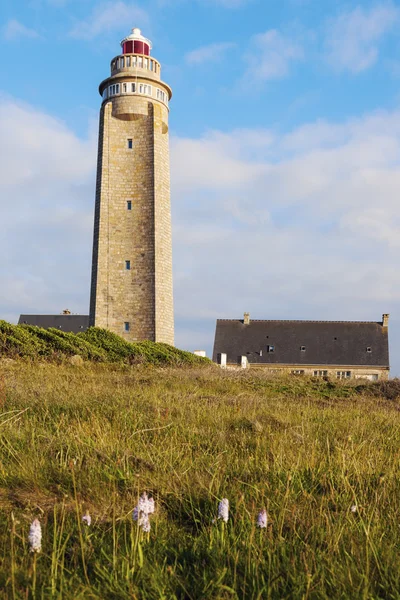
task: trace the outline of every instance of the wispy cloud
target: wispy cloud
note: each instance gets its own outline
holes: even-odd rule
[[[89,18],[76,24],[70,32],[70,36],[79,39],[90,40],[95,38],[102,34],[117,30],[123,28],[127,29],[127,33],[133,26],[140,26],[148,22],[148,16],[145,10],[135,4],[128,2],[119,1],[117,2],[107,2],[97,7]]]
[[[15,19],[10,19],[5,25],[2,29],[2,34],[3,38],[9,41],[12,41],[19,38],[29,38],[34,39],[40,38],[39,33],[35,30],[27,27]]]
[[[260,82],[286,77],[289,72],[291,64],[302,59],[304,55],[303,49],[300,43],[288,36],[286,36],[277,30],[273,29],[260,34],[255,35],[252,39],[250,45],[250,50],[246,57],[249,66],[245,74],[245,78]]]
[[[188,64],[195,65],[199,65],[204,63],[217,62],[223,59],[226,52],[236,46],[234,43],[226,42],[222,42],[220,43],[213,43],[196,49],[189,52],[185,55],[185,59]]]
[[[379,53],[379,45],[384,35],[399,22],[400,10],[393,3],[384,3],[374,6],[368,10],[358,6],[352,10],[344,12],[328,22],[326,42],[326,58],[333,68],[338,71],[349,71],[353,73],[359,73],[373,66],[377,61]]]

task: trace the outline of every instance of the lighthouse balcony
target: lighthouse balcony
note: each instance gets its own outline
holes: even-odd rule
[[[104,88],[102,96],[104,101],[117,96],[138,95],[144,95],[157,100],[168,106],[168,95],[166,92],[155,85],[151,85],[147,83],[127,81],[123,82],[113,83]]]
[[[161,70],[160,63],[148,55],[142,54],[126,54],[115,57],[111,62],[111,76],[121,72],[134,73],[138,73],[142,70],[153,74],[154,78],[160,79],[160,72]]]

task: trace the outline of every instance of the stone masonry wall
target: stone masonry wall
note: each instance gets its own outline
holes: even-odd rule
[[[103,103],[100,119],[99,152],[93,255],[90,324],[109,329],[131,341],[140,340],[149,340],[173,343],[172,261],[169,186],[168,111],[144,96],[119,96]],[[124,322],[130,322],[130,331],[125,333]],[[133,149],[128,149],[128,138],[133,140]],[[154,117],[155,107],[163,117]],[[130,260],[131,269],[127,271],[125,263]],[[127,201],[132,202],[132,210],[127,209]]]

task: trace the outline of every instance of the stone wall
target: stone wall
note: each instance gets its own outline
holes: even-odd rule
[[[169,176],[168,110],[162,103],[138,95],[116,97],[103,103],[100,117],[99,146],[91,293],[90,324],[109,329],[130,341],[149,340],[174,344],[171,228]],[[130,324],[130,331],[126,332],[123,326],[126,322]],[[128,139],[132,139],[133,149],[128,148]],[[130,270],[126,270],[126,261],[130,261]],[[127,201],[131,202],[132,210],[127,209]]]

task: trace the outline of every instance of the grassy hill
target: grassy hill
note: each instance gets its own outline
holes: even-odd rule
[[[200,365],[210,364],[209,360],[181,350],[163,343],[145,342],[130,343],[110,331],[94,327],[90,327],[87,331],[77,334],[67,333],[55,328],[43,329],[35,326],[23,325],[14,325],[0,320],[0,357],[38,359],[50,361],[63,362],[66,358],[79,355],[82,359],[97,362],[114,362],[130,364],[143,363],[158,365]]]
[[[267,379],[255,372],[223,372],[215,368],[179,368],[86,362],[84,366],[19,360],[0,364],[0,597],[9,598],[183,599],[346,598],[398,598],[400,587],[399,539],[400,517],[400,419],[397,382],[359,385],[299,378]],[[156,499],[150,534],[142,532],[131,517],[141,492],[146,491]],[[42,553],[29,553],[28,534],[32,519],[39,518],[42,529]],[[231,515],[227,524],[216,519],[219,500],[229,498]],[[268,511],[268,528],[256,528],[257,513],[264,508]],[[91,527],[85,527],[81,519],[88,509],[92,518]]]

